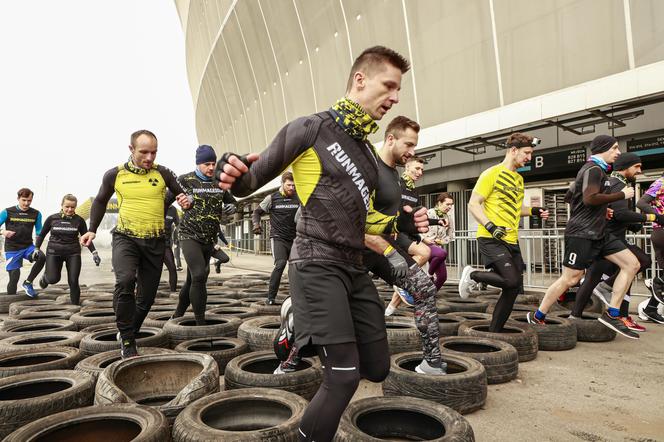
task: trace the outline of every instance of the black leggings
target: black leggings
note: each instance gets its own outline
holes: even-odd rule
[[[28,276],[25,281],[32,283],[43,268],[45,264],[46,258],[42,251],[40,252],[37,259],[35,260],[30,272]],[[8,271],[9,277],[7,288],[7,294],[12,295],[16,294],[17,292],[18,283],[20,278],[20,268]]]
[[[581,317],[584,309],[587,304],[594,289],[602,280],[603,275],[608,275],[609,277],[605,282],[612,287],[620,270],[616,265],[605,259],[601,259],[594,262],[586,272],[584,279],[576,294],[575,303],[571,314],[576,317]],[[639,272],[643,272],[646,269],[651,266],[651,259],[643,250],[636,246],[631,244],[627,244],[628,249],[635,255],[640,264]],[[621,316],[628,316],[630,288],[629,287],[621,306]]]
[[[501,294],[494,308],[492,318],[489,329],[490,332],[501,332],[511,313],[517,296],[523,289],[523,271],[521,259],[502,258],[488,265],[491,271],[473,271],[470,276],[472,280],[481,283],[485,283],[502,289]]]
[[[79,305],[80,297],[80,293],[79,278],[81,270],[81,254],[66,256],[46,255],[46,269],[43,277],[48,284],[55,284],[60,282],[63,263],[66,265],[68,283],[70,291],[70,300],[72,304]]]
[[[317,352],[324,370],[323,375],[323,382],[307,407],[300,423],[299,434],[301,441],[311,441],[322,442],[331,441],[335,434],[341,417],[357,388],[362,377],[373,382],[382,382],[387,376],[389,372],[389,352],[387,338],[366,344],[347,343],[317,346]]]
[[[283,272],[287,264],[292,246],[293,242],[291,241],[286,241],[276,237],[271,239],[271,244],[272,254],[274,261],[274,268],[271,274],[269,284],[268,293],[267,298],[273,300],[276,298]]]
[[[174,256],[173,251],[171,246],[167,244],[165,249],[164,260],[164,264],[168,270],[169,276],[169,287],[171,292],[175,292],[177,289],[177,273],[176,269]]]
[[[203,325],[204,323],[207,295],[206,285],[210,269],[209,262],[214,250],[213,244],[203,244],[197,241],[196,240],[181,240],[181,245],[184,257],[187,264],[187,278],[180,291],[178,305],[173,317],[179,317],[183,315],[191,303],[197,323]]]

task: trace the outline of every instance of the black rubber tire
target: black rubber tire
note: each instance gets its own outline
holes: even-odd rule
[[[420,364],[422,357],[422,352],[410,352],[393,355],[391,358],[389,375],[382,384],[382,388],[384,396],[409,396],[434,401],[452,408],[462,414],[474,411],[482,407],[486,403],[487,389],[487,382],[486,371],[482,364],[474,359],[467,357],[442,353],[442,360],[448,364],[447,375],[435,376],[414,372],[415,367]]]
[[[518,294],[515,300],[515,303],[539,306],[544,295],[544,292],[540,291],[532,290],[525,290],[523,294]]]
[[[208,296],[206,303],[206,310],[216,309],[214,308],[222,307],[241,306],[241,302],[236,299],[227,297],[214,295],[215,296]]]
[[[457,412],[446,406],[434,402],[412,397],[369,397],[352,402],[347,408],[340,421],[338,429],[334,439],[335,442],[375,442],[383,440],[423,440],[441,442],[475,442],[474,432],[469,422]]]
[[[264,302],[267,296],[267,293],[265,293],[265,296],[258,296],[254,295],[243,298],[238,299],[242,305],[240,306],[256,308],[254,304]],[[268,316],[266,315],[261,315],[264,316]]]
[[[450,308],[452,312],[478,312],[482,313],[486,312],[487,308],[489,307],[489,303],[481,300],[473,299],[446,299],[438,302],[441,304],[446,305]]]
[[[605,308],[604,304],[593,294],[592,294],[589,299],[588,303],[586,305],[583,310],[585,312],[592,313],[596,313],[600,314],[604,312]],[[560,311],[565,310],[571,310],[574,305],[576,299],[567,299],[562,302],[556,302],[556,305]]]
[[[198,353],[173,353],[158,355],[148,355],[119,361],[110,365],[99,375],[95,391],[94,405],[104,405],[118,403],[136,403],[153,406],[163,413],[171,424],[182,410],[193,401],[219,391],[219,373],[216,362],[211,356]]]
[[[81,308],[80,306],[76,305],[56,304],[51,305],[31,306],[22,310],[16,317],[20,318],[23,315],[29,312],[32,313],[63,312],[71,312],[71,314],[77,313]]]
[[[518,352],[512,345],[502,341],[491,339],[472,336],[450,336],[440,340],[441,353],[469,357],[478,361],[485,367],[488,384],[495,384],[508,382],[516,378],[518,374]]]
[[[78,348],[80,342],[84,335],[83,333],[72,331],[48,331],[46,332],[26,333],[18,336],[14,336],[0,340],[0,353],[28,349],[37,350],[52,347],[57,347],[61,346],[74,347]]]
[[[462,324],[459,328],[459,336],[475,336],[498,340],[509,343],[515,347],[519,355],[519,363],[533,360],[537,357],[538,347],[537,333],[527,325],[512,321],[508,321],[501,333],[493,333],[488,331],[490,320],[483,320],[481,321],[468,321]]]
[[[86,374],[72,370],[52,370],[21,374],[0,379],[0,438],[3,438],[22,426],[48,415],[75,408],[91,405],[94,392],[94,383],[92,377]]]
[[[261,287],[266,285],[265,281],[257,279],[233,279],[235,280],[230,280],[226,282],[222,285],[226,288],[240,288],[238,289],[257,287]]]
[[[442,297],[449,298],[460,298],[458,290],[458,284],[445,284],[438,292],[437,294]],[[471,291],[470,296],[471,298],[480,297],[484,295],[500,294],[502,289],[490,287],[485,290],[477,290]]]
[[[75,365],[74,369],[80,371],[90,374],[96,382],[99,375],[104,369],[113,363],[121,360],[121,356],[119,350],[113,350],[87,357],[83,359]],[[138,349],[139,355],[166,354],[175,353],[175,351],[167,348],[158,348],[144,347]]]
[[[439,329],[441,337],[448,336],[456,336],[458,333],[458,329],[461,324],[467,320],[466,318],[452,314],[439,314]]]
[[[0,378],[4,378],[15,375],[40,371],[57,370],[71,370],[83,358],[79,349],[72,347],[53,347],[48,349],[38,350],[19,350],[14,352],[4,353],[0,353]]]
[[[100,330],[92,332],[84,336],[80,343],[79,347],[85,357],[113,350],[120,350],[120,342],[116,340],[117,328],[112,325],[109,327],[105,327]],[[139,333],[135,337],[137,347],[154,347],[161,348],[168,347],[169,343],[169,339],[162,329],[153,327],[142,327]]]
[[[107,405],[102,407],[98,406],[92,406],[65,411],[41,418],[20,428],[6,438],[4,442],[20,442],[33,441],[62,440],[113,441],[151,442],[167,442],[171,440],[170,429],[166,417],[160,412],[150,407],[119,405]],[[80,439],[82,432],[86,435],[86,439]]]
[[[53,300],[41,299],[30,299],[14,302],[10,305],[8,311],[9,317],[16,317],[22,311],[28,308],[39,306],[43,306],[47,305],[51,306],[58,305],[62,305]]]
[[[464,318],[468,321],[483,320],[490,320],[492,317],[492,315],[487,313],[475,312],[455,312],[453,313],[455,316],[459,316]]]
[[[239,318],[230,316],[207,314],[205,317],[207,324],[203,326],[196,326],[196,322],[193,315],[189,314],[182,317],[171,319],[163,326],[163,331],[167,335],[171,349],[183,342],[193,339],[212,336],[235,337],[241,322]]]
[[[243,354],[231,360],[226,367],[224,378],[226,390],[257,387],[277,389],[297,394],[310,401],[322,383],[322,368],[317,358],[303,358],[296,371],[277,375],[272,374],[280,362],[272,350],[266,350]]]
[[[265,298],[261,301],[255,302],[247,307],[253,308],[257,310],[259,316],[264,316],[279,315],[280,313],[281,307],[283,303],[283,299],[276,298],[273,305],[265,305]]]
[[[214,314],[219,314],[229,316],[237,317],[241,319],[244,319],[258,316],[258,310],[254,308],[241,306],[238,301],[238,306],[230,306],[216,307],[207,311],[207,313]]]
[[[279,316],[257,316],[259,317],[245,319],[239,327],[237,333],[237,337],[245,341],[248,345],[251,351],[256,351],[272,349],[274,339],[281,324]]]
[[[168,321],[172,317],[172,313],[168,312],[155,312],[153,313],[149,313],[143,323],[143,326],[162,328]]]
[[[217,363],[221,375],[225,374],[225,369],[228,363],[234,358],[245,353],[249,352],[249,348],[246,342],[239,338],[223,337],[205,337],[185,341],[177,345],[174,350],[178,352],[185,352],[203,353],[211,356]]]
[[[524,313],[531,312],[534,310],[533,305],[529,304],[521,304],[515,303],[513,306],[511,315],[516,315]],[[488,308],[486,313],[491,314],[493,314],[493,312],[495,308],[495,303],[492,303]]]
[[[116,321],[115,314],[113,308],[100,308],[98,309],[83,311],[72,315],[69,319],[75,323],[80,330],[93,325],[106,324],[114,324]]]
[[[5,292],[1,292],[0,295],[0,314],[7,314],[9,311],[10,305],[15,302],[30,300],[25,294],[21,294],[9,295]]]
[[[33,321],[46,320],[68,320],[72,316],[72,312],[61,311],[55,312],[31,312],[23,311],[18,317],[14,318],[9,317],[4,320],[4,325],[8,327],[13,325],[26,324],[32,323]]]
[[[422,349],[422,343],[419,331],[416,327],[414,317],[407,317],[391,316],[385,318],[388,343],[390,354],[392,355],[405,352],[417,351]]]
[[[552,312],[550,316],[566,319],[575,324],[577,333],[577,341],[584,342],[608,342],[614,340],[618,334],[614,330],[610,329],[597,320],[601,315],[597,313],[584,312],[582,318],[568,319],[570,311],[561,311],[559,312]]]
[[[533,325],[529,324],[532,329],[535,330],[538,336],[538,349],[541,351],[556,351],[571,350],[576,346],[577,340],[577,334],[576,325],[567,319],[554,316],[550,316],[545,318],[546,325]],[[524,324],[528,324],[526,314],[522,314],[512,315],[510,319]]]
[[[298,430],[300,421],[308,404],[306,400],[296,394],[263,388],[250,388],[246,389],[225,391],[195,401],[180,413],[173,426],[173,442],[226,441],[261,442],[295,442],[299,440]]]
[[[57,319],[45,320],[25,321],[12,325],[3,324],[0,328],[0,339],[27,333],[46,331],[76,331],[77,329],[76,325],[71,320]]]

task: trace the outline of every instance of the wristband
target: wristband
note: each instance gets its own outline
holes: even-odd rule
[[[394,247],[392,245],[388,245],[388,247],[384,250],[383,255],[383,256],[387,256],[388,255],[393,251],[394,251]]]
[[[651,222],[655,221],[656,219],[656,215],[654,214],[646,214],[646,221]]]

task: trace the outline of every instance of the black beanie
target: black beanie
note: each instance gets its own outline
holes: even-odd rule
[[[613,169],[617,171],[623,171],[636,164],[642,163],[641,158],[636,154],[632,152],[627,152],[621,154],[616,160],[613,164]]]
[[[617,139],[609,135],[599,135],[593,139],[590,146],[592,154],[599,154],[608,151],[617,141]]]
[[[216,159],[216,154],[214,150],[211,146],[207,145],[200,145],[196,151],[196,163],[197,165],[209,162],[216,162],[217,158]]]

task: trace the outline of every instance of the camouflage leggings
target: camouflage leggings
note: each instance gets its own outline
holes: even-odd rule
[[[416,263],[409,268],[406,278],[396,282],[397,286],[404,289],[412,295],[414,299],[415,319],[416,326],[419,331],[423,344],[423,350],[424,358],[431,366],[438,367],[442,363],[439,342],[439,326],[438,315],[435,296],[437,291],[434,284],[425,271],[420,268]]]

